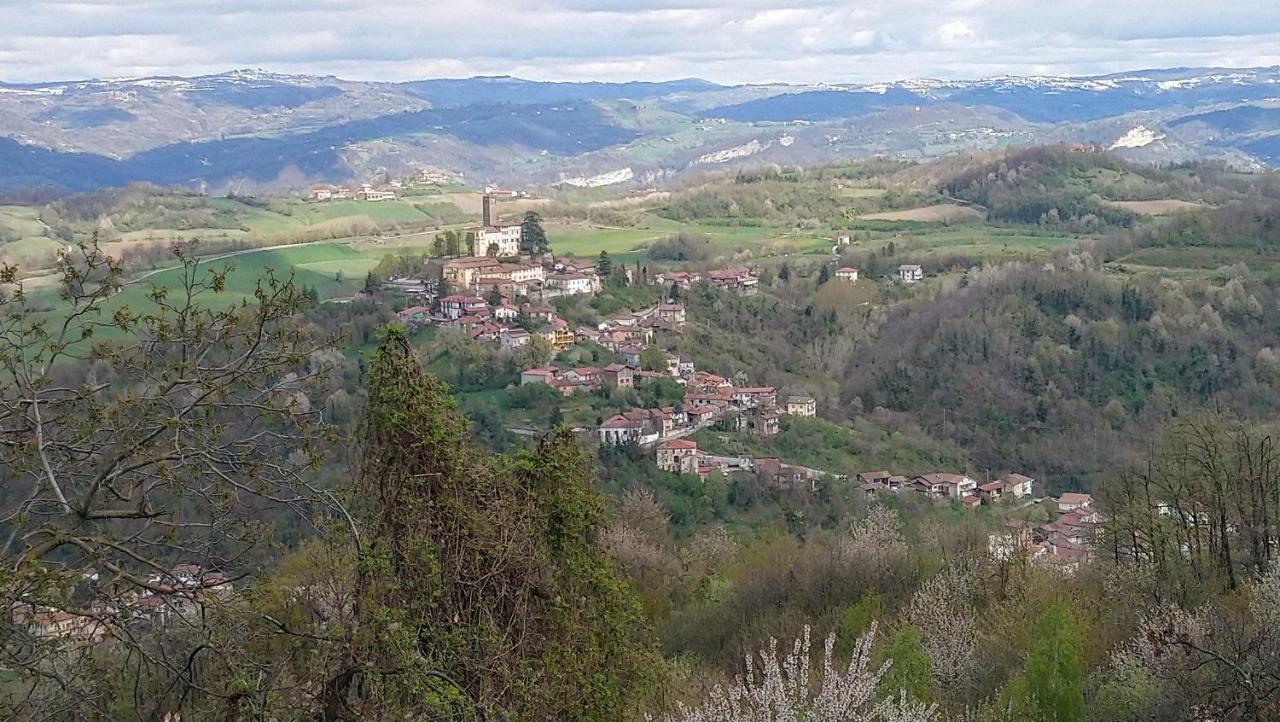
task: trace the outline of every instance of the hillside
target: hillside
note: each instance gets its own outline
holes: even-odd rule
[[[20,85],[0,83],[0,190],[47,186],[77,192],[138,181],[245,192],[293,192],[319,181],[365,180],[381,172],[435,168],[475,183],[649,186],[685,172],[762,162],[814,164],[842,158],[883,155],[914,159],[1048,141],[1094,144],[1152,163],[1218,157],[1240,164],[1275,162],[1280,122],[1267,104],[1280,70],[1183,69],[1086,78],[1000,78],[967,82],[926,80],[852,86],[720,86],[696,79],[657,83],[545,83],[503,77],[380,83],[244,71],[194,78],[166,77]]]

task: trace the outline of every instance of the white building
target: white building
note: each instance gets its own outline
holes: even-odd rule
[[[506,351],[514,350],[528,345],[531,341],[531,336],[527,331],[517,328],[505,328],[500,332],[499,339],[501,348]]]
[[[816,400],[810,396],[791,396],[786,399],[784,407],[785,413],[792,416],[807,417],[816,417]]]
[[[898,271],[900,280],[905,283],[914,283],[922,280],[924,276],[923,268],[919,265],[909,264],[899,266]]]
[[[369,202],[382,202],[396,199],[396,193],[392,191],[379,190],[365,184],[356,194],[357,200],[361,200]]]
[[[518,224],[503,224],[482,227],[476,235],[475,244],[472,249],[472,255],[477,257],[494,256],[502,258],[518,256],[520,252],[520,246],[522,238],[522,227]],[[496,247],[496,253],[490,253],[490,249]]]
[[[859,272],[857,268],[847,267],[842,267],[836,271],[835,276],[838,279],[855,282],[859,279]]]
[[[592,278],[584,274],[572,273],[550,274],[546,279],[546,285],[559,289],[566,295],[581,295],[593,293],[594,285]]]

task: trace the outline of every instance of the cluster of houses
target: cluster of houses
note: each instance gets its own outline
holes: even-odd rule
[[[1036,526],[1026,522],[1010,521],[988,538],[989,552],[998,559],[1008,559],[1016,553],[1028,553],[1033,560],[1054,566],[1069,573],[1092,558],[1103,516],[1095,509],[1090,495],[1081,493],[1064,493],[1055,501],[1057,517],[1051,522]],[[871,497],[884,493],[918,493],[941,504],[957,502],[971,509],[1008,500],[1034,500],[1035,480],[1023,474],[1009,473],[993,481],[982,483],[964,474],[944,473],[929,473],[910,478],[885,471],[860,472],[856,477],[859,489]]]
[[[379,202],[393,200],[397,197],[397,190],[403,186],[399,180],[392,180],[389,185],[376,187],[371,184],[363,184],[355,190],[346,186],[321,186],[310,189],[309,199],[316,202],[321,202],[341,200],[356,200],[372,202]]]
[[[661,449],[666,441],[682,438],[702,429],[713,427],[731,431],[743,431],[762,436],[770,436],[779,432],[781,415],[816,416],[816,400],[807,396],[787,396],[780,398],[775,387],[735,387],[730,381],[714,374],[697,371],[673,360],[666,373],[685,386],[685,396],[678,406],[655,409],[634,409],[606,419],[597,430],[600,443],[607,445],[634,444]],[[631,370],[632,379],[641,372]]]
[[[736,266],[727,268],[711,270],[704,272],[666,271],[654,275],[650,282],[657,285],[674,286],[683,291],[688,291],[701,281],[706,281],[715,288],[745,296],[755,295],[759,289],[759,274],[753,270],[745,267]]]
[[[688,439],[676,438],[658,442],[655,452],[657,466],[666,472],[696,475],[705,482],[712,474],[718,473],[727,476],[734,474],[754,474],[766,488],[792,491],[811,492],[816,490],[818,482],[828,474],[816,470],[783,463],[776,457],[742,457],[713,455],[699,449],[697,443]]]
[[[534,297],[543,299],[561,296],[590,295],[602,289],[602,283],[593,260],[571,258],[553,258],[545,262],[534,260],[515,260],[519,257],[520,226],[504,226],[482,231],[476,235],[475,248],[487,248],[495,253],[448,260],[442,268],[442,277],[453,289],[486,295],[494,291],[509,298]]]
[[[933,499],[946,502],[958,501],[966,507],[973,508],[1005,498],[1029,499],[1033,496],[1034,479],[1017,473],[1007,474],[996,481],[981,483],[964,474],[944,473],[928,473],[910,479],[884,470],[858,473],[857,478],[860,490],[869,495],[906,492],[919,493]]]
[[[357,188],[341,185],[322,185],[311,188],[307,197],[314,202],[321,202],[343,200],[359,200],[373,202],[394,200],[400,190],[407,186],[422,185],[447,185],[450,181],[449,176],[442,172],[428,169],[419,169],[404,179],[391,179],[382,184],[363,183]]]
[[[11,607],[11,617],[16,628],[24,629],[33,637],[77,640],[84,642],[98,642],[104,640],[115,629],[149,623],[163,623],[197,613],[203,601],[210,598],[225,599],[234,593],[234,585],[225,575],[205,570],[198,565],[182,564],[165,573],[152,575],[148,580],[148,588],[141,591],[130,590],[115,596],[110,603],[98,602],[81,611],[73,612],[30,603],[18,602]]]
[[[1064,493],[1055,501],[1057,517],[1051,522],[1036,526],[1022,521],[1008,521],[1000,530],[990,535],[988,541],[989,552],[998,559],[1007,559],[1024,552],[1034,561],[1051,566],[1065,573],[1072,573],[1084,564],[1093,560],[1104,516],[1094,507],[1091,495],[1080,493]]]

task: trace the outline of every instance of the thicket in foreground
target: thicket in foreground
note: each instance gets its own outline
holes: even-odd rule
[[[791,652],[779,661],[776,639],[771,639],[769,648],[759,653],[760,675],[756,674],[755,659],[746,657],[746,671],[728,688],[716,687],[700,705],[691,709],[681,707],[678,717],[668,717],[666,722],[872,722],[929,722],[935,719],[937,706],[913,700],[904,690],[878,701],[877,689],[892,663],[887,661],[874,671],[870,668],[871,652],[876,630],[874,626],[858,639],[847,667],[838,668],[834,661],[835,633],[826,638],[822,668],[814,688],[811,670],[810,628],[806,625],[802,638],[794,641]]]
[[[357,669],[413,669],[421,673],[337,676],[328,693],[362,717],[394,715],[397,709],[414,714],[473,714],[517,720],[551,719],[616,720],[632,710],[661,665],[634,594],[617,576],[598,539],[604,502],[592,487],[590,462],[567,430],[553,433],[534,450],[511,457],[490,457],[469,441],[466,421],[456,410],[444,384],[424,372],[402,332],[392,328],[371,363],[359,491],[366,507],[367,534],[357,571],[357,616],[374,629],[362,644],[369,655]]]

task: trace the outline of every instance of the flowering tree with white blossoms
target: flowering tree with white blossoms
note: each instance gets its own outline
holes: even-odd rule
[[[777,640],[771,638],[769,648],[759,653],[760,672],[756,672],[756,660],[751,656],[746,657],[746,671],[727,689],[717,686],[700,705],[691,709],[682,705],[676,717],[666,717],[666,722],[931,722],[936,719],[937,706],[924,704],[908,698],[905,693],[875,702],[877,686],[890,667],[888,661],[872,672],[870,653],[876,630],[874,626],[858,640],[848,666],[840,669],[834,662],[835,634],[827,636],[821,672],[815,690],[810,668],[811,658],[810,628],[806,625],[802,639],[795,640],[791,652],[779,661]]]

